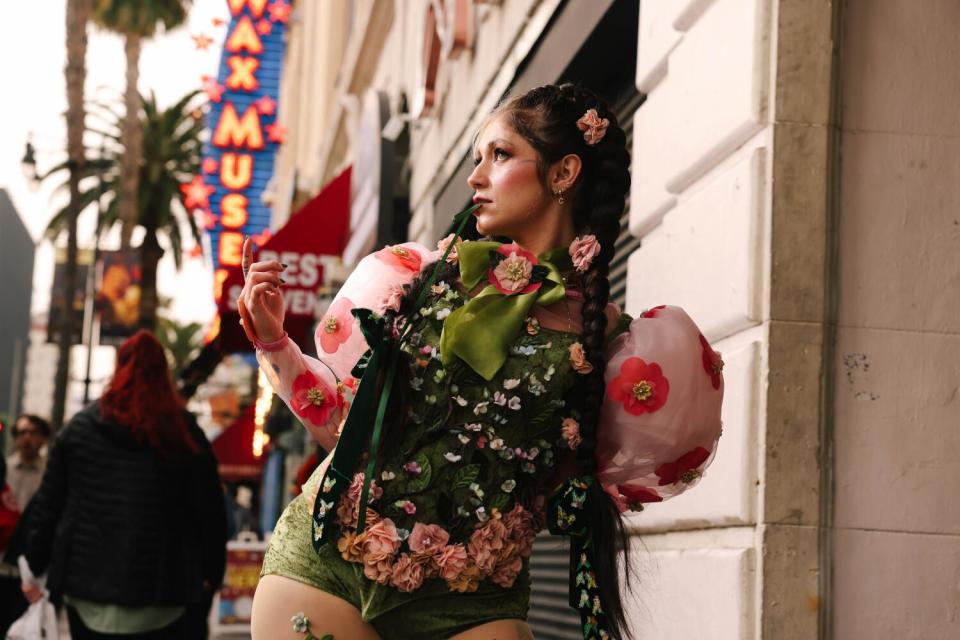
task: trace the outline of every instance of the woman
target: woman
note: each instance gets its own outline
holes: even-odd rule
[[[205,437],[174,388],[163,348],[152,334],[141,330],[118,348],[116,371],[103,397],[78,413],[56,437],[39,491],[33,499],[26,524],[25,555],[35,576],[48,573],[47,586],[54,602],[65,602],[73,640],[108,638],[180,639],[202,637],[203,603],[222,580],[225,564],[226,526],[223,497],[212,452]],[[24,589],[31,603],[40,596],[38,588]]]
[[[691,395],[711,386],[700,363],[707,349],[686,314],[671,308],[655,310],[636,331],[609,301],[608,273],[629,181],[625,135],[606,106],[592,92],[565,85],[539,87],[500,106],[481,128],[474,145],[475,169],[469,178],[479,233],[509,239],[511,243],[441,241],[437,255],[414,242],[385,248],[362,260],[317,327],[319,361],[304,357],[283,331],[282,263],[251,261],[251,245],[244,245],[246,281],[240,299],[241,316],[270,382],[324,448],[337,447],[282,516],[268,551],[253,607],[253,637],[270,638],[530,638],[526,619],[530,590],[528,561],[535,534],[547,523],[554,532],[572,534],[571,595],[587,638],[627,635],[617,567],[618,546],[626,553],[619,511],[672,495],[694,483],[708,462],[719,431],[719,398]],[[633,434],[650,432],[647,415],[682,417],[686,405],[702,407],[707,418],[686,431],[658,425],[657,466],[650,455],[633,455],[639,440],[615,420],[630,415]],[[634,356],[661,342],[674,345],[675,355],[660,354],[660,364]],[[653,326],[671,340],[648,341]],[[598,434],[597,426],[604,401],[605,425]],[[677,448],[696,453],[681,461]],[[426,263],[440,260],[439,273]]]

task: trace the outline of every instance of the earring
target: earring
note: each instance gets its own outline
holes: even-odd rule
[[[560,189],[554,193],[558,200],[558,204],[562,205],[566,202],[563,196],[564,189]]]

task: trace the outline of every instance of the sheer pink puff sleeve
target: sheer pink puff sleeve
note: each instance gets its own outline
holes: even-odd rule
[[[679,494],[697,483],[714,457],[721,430],[721,406],[723,394],[722,358],[710,346],[690,317],[679,307],[661,306],[649,310],[631,322],[629,330],[618,336],[609,344],[605,371],[606,391],[598,431],[597,449],[598,479],[622,510],[641,508],[643,503],[659,502]]]
[[[386,247],[361,260],[320,320],[315,332],[317,359],[304,355],[293,341],[287,340],[278,350],[257,350],[257,358],[273,389],[298,417],[315,439],[329,449],[335,442],[357,383],[351,375],[352,368],[368,348],[351,310],[357,308],[369,308],[381,314],[386,308],[396,308],[403,294],[403,286],[411,283],[424,267],[438,258],[434,252],[417,243],[405,243]]]

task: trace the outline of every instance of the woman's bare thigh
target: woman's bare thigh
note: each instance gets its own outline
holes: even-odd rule
[[[252,607],[251,632],[252,640],[302,640],[306,634],[293,631],[291,618],[300,611],[311,621],[310,630],[318,639],[332,633],[334,640],[379,640],[379,636],[370,625],[363,621],[356,607],[339,597],[291,579],[276,575],[268,575],[261,578],[257,587]]]
[[[479,625],[452,637],[451,640],[533,640],[534,637],[526,621],[515,619],[503,619]]]

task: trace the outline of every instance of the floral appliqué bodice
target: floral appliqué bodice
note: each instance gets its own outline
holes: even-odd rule
[[[506,362],[489,382],[459,360],[444,368],[438,349],[444,318],[464,303],[466,294],[454,284],[440,282],[435,285],[401,346],[410,392],[403,424],[391,441],[385,439],[371,487],[365,531],[356,532],[363,475],[360,468],[337,506],[338,548],[345,559],[363,564],[367,577],[405,591],[415,590],[427,579],[444,579],[453,591],[473,591],[483,578],[505,587],[512,585],[530,553],[536,532],[542,528],[542,504],[561,457],[571,452],[567,441],[575,437],[575,410],[567,406],[581,377],[571,363],[571,348],[580,338],[575,334],[541,327],[532,317],[511,347]]]

